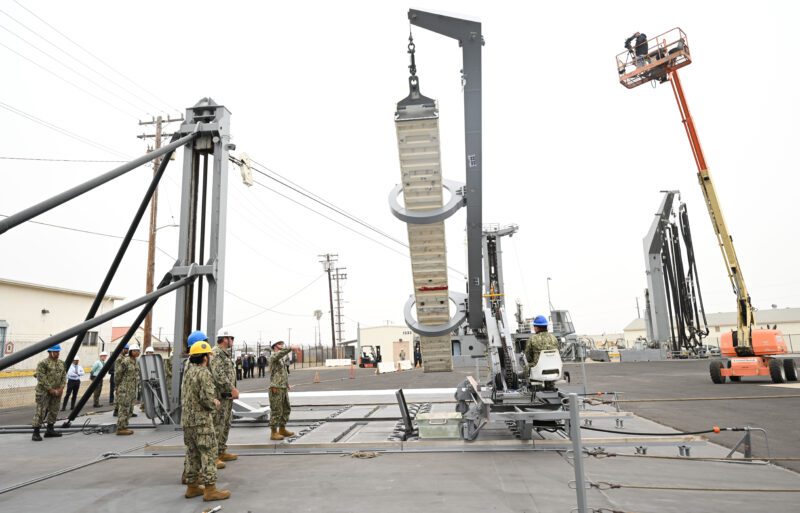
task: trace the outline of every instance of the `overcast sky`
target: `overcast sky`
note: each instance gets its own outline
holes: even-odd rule
[[[628,90],[618,83],[614,59],[626,37],[638,29],[651,36],[679,25],[687,34],[694,62],[680,74],[755,306],[800,307],[798,142],[800,138],[796,23],[799,9],[791,2],[673,2],[669,4],[617,2],[483,2],[421,1],[411,7],[459,14],[480,20],[486,44],[483,53],[483,222],[519,225],[519,233],[504,243],[504,269],[509,302],[522,301],[526,317],[547,312],[546,277],[550,278],[553,305],[571,311],[578,333],[617,333],[636,316],[636,300],[646,287],[642,242],[665,189],[679,189],[688,206],[706,309],[711,312],[735,310],[734,299],[696,179],[696,170],[669,84]],[[0,62],[4,71],[0,99],[0,157],[125,161],[146,151],[138,121],[160,113],[175,116],[207,95],[231,109],[233,142],[258,162],[397,239],[407,241],[406,228],[390,214],[386,197],[400,177],[393,117],[396,102],[407,96],[407,3],[397,2],[130,2],[0,1]],[[231,166],[224,322],[247,341],[286,339],[305,344],[314,342],[314,309],[324,310],[322,342],[330,343],[327,284],[317,254],[336,253],[345,270],[345,338],[355,338],[355,327],[402,322],[402,306],[412,290],[407,249],[260,176],[255,179],[351,228],[347,229],[260,186],[245,187]],[[119,244],[119,239],[29,223],[0,235],[0,277],[86,291],[97,290]],[[418,73],[423,94],[439,100],[444,177],[464,181],[463,102],[460,80],[461,54],[456,42],[414,27]],[[39,217],[35,221],[104,234],[123,236],[153,172],[144,167]],[[119,164],[0,159],[0,215],[10,215]],[[160,191],[156,280],[171,268],[177,245],[177,229],[168,226],[178,218],[181,160],[171,163]],[[144,293],[146,244],[135,241],[110,291],[131,300]],[[449,266],[465,271],[465,215],[462,211],[446,222]],[[157,305],[153,328],[172,340],[174,301],[170,296]],[[80,141],[19,115],[19,111],[80,137]],[[463,277],[452,273],[450,288],[463,291]],[[146,219],[137,236],[146,239]]]

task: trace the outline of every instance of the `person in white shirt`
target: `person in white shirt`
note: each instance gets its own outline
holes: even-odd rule
[[[90,372],[90,380],[94,380],[99,374],[104,365],[108,355],[107,351],[102,351],[99,356],[99,358],[93,365]],[[102,390],[103,382],[102,384],[102,380],[97,386],[94,391],[93,396],[93,407],[101,407],[102,405],[99,401]]]
[[[81,378],[85,373],[83,369],[79,364],[79,358],[77,355],[67,371],[67,390],[63,400],[61,411],[65,411],[66,404],[71,395],[71,409],[74,408],[77,395],[80,385]]]

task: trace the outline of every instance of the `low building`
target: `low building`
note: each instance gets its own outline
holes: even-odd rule
[[[72,290],[45,285],[0,278],[0,357],[6,356],[83,322],[93,303],[96,293]],[[33,390],[36,384],[33,374],[38,362],[47,357],[43,351],[0,372],[0,408],[32,404],[34,400]],[[77,355],[88,376],[88,371],[97,359],[104,343],[112,339],[112,325],[108,322],[89,330]],[[100,305],[97,316],[114,309],[114,302],[123,299],[118,296],[106,295]],[[62,346],[61,359],[65,358],[75,339],[71,337],[57,342]]]
[[[775,327],[782,331],[791,352],[800,352],[800,308],[773,308],[766,310],[759,310],[755,312],[756,328]],[[724,332],[737,329],[737,312],[721,312],[706,314],[709,331],[709,336],[705,339],[704,344],[719,347],[720,338]],[[646,332],[645,320],[640,318],[632,320],[624,329],[624,337],[627,345],[631,345],[639,337],[646,338]]]
[[[0,278],[0,357],[17,351],[83,322],[94,300],[95,293],[67,289]],[[84,366],[91,366],[98,356],[103,342],[112,340],[112,327],[110,321],[89,331],[78,353]],[[40,360],[47,356],[44,352],[12,366],[14,370],[35,369]],[[97,316],[114,309],[114,302],[123,298],[107,294],[101,303]],[[73,338],[60,341],[63,349],[62,357],[66,355],[74,342]]]
[[[401,360],[400,355],[402,350],[406,360],[413,360],[413,349],[414,335],[410,328],[404,325],[396,325],[388,324],[379,326],[367,327],[361,327],[359,340],[348,341],[347,345],[360,346],[362,352],[371,346],[375,352],[380,351],[383,361],[393,361],[397,362]]]

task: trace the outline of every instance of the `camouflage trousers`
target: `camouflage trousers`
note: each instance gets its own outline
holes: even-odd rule
[[[199,427],[183,427],[184,439],[186,450],[184,464],[184,476],[189,484],[203,484],[208,485],[215,484],[217,480],[217,473],[216,462],[218,455],[218,445],[214,428],[205,426]]]
[[[95,389],[93,393],[93,397],[94,405],[98,405],[99,404],[100,396],[102,392],[103,384],[102,379]]]
[[[269,396],[270,404],[270,427],[276,427],[285,426],[289,418],[291,410],[288,394],[288,390],[284,388],[280,388],[270,387],[270,392]],[[278,390],[274,394],[273,390]]]
[[[233,399],[220,399],[220,407],[215,416],[215,430],[217,439],[219,455],[225,453],[227,449],[227,442],[231,425],[232,409]]]
[[[57,419],[57,415],[59,408],[60,400],[60,396],[54,396],[46,392],[42,393],[36,392],[36,404],[34,416],[32,422],[32,427],[40,427],[46,416],[46,424],[54,424]]]
[[[130,392],[126,391],[118,390],[116,399],[117,421],[117,430],[127,429],[129,420],[133,413],[133,405],[135,397],[135,391]]]

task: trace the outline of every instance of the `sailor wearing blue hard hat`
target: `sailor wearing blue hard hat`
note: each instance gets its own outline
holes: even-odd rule
[[[47,427],[44,438],[61,437],[61,433],[56,432],[54,428],[60,401],[66,382],[66,370],[63,363],[59,359],[61,348],[58,343],[47,349],[48,357],[38,363],[35,375],[37,382],[36,391],[36,408],[32,423],[33,430],[32,441],[42,441],[40,430],[42,421],[46,420]]]
[[[542,351],[558,349],[558,341],[555,336],[547,331],[548,326],[548,322],[546,317],[542,315],[537,315],[532,322],[533,328],[533,334],[528,341],[525,348],[525,354],[529,369],[535,366],[539,359],[539,355]]]

